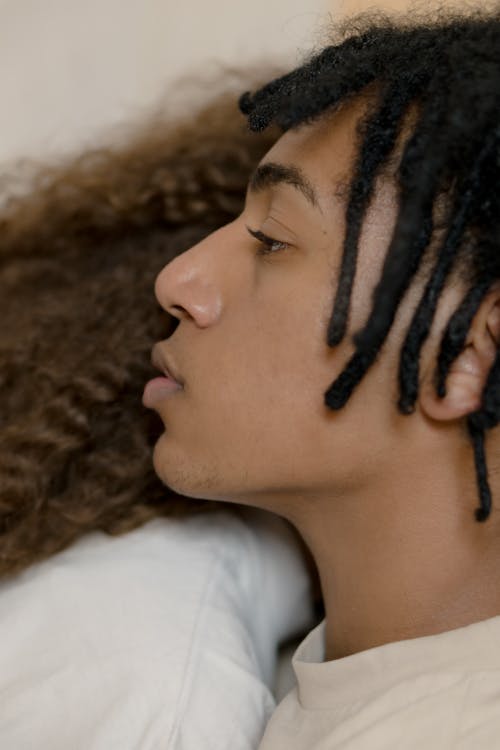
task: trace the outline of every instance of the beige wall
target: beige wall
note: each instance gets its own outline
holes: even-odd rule
[[[244,3],[231,0],[0,0],[0,89],[2,96],[0,139],[0,164],[25,156],[49,156],[96,143],[106,132],[110,138],[116,123],[145,116],[160,100],[167,86],[182,73],[216,68],[216,62],[235,65],[266,59],[282,60],[288,65],[295,61],[297,49],[309,46],[329,7],[329,0],[254,0]]]

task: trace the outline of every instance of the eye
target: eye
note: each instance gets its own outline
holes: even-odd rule
[[[266,255],[276,253],[289,247],[288,243],[276,240],[270,237],[259,230],[253,230],[247,226],[247,230],[251,236],[255,238],[260,243],[260,247],[258,251],[258,255]]]

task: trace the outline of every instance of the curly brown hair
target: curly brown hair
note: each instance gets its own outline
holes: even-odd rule
[[[152,343],[167,336],[173,321],[158,307],[153,294],[154,278],[167,261],[240,213],[249,174],[277,134],[251,135],[237,112],[236,98],[224,94],[180,122],[148,125],[119,148],[89,152],[63,166],[42,169],[28,194],[5,201],[0,216],[0,391],[0,575],[12,574],[64,548],[85,533],[95,529],[114,535],[132,530],[157,515],[170,516],[198,511],[215,504],[183,499],[166,488],[152,471],[151,450],[163,426],[155,413],[142,408],[141,391],[153,371],[149,360]]]

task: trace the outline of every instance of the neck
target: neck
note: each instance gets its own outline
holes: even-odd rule
[[[473,465],[469,449],[458,473],[456,461],[447,461],[443,452],[413,467],[407,464],[383,482],[371,482],[370,487],[357,494],[315,499],[307,503],[306,512],[293,520],[313,555],[319,572],[326,612],[326,659],[335,659],[394,641],[430,635],[465,626],[500,614],[500,540],[495,518],[479,525],[472,516],[477,502]]]

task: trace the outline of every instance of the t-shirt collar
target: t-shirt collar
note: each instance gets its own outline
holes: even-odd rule
[[[500,616],[438,634],[390,643],[325,663],[325,621],[319,624],[304,640],[295,652],[292,663],[297,679],[298,699],[305,709],[343,709],[359,701],[363,702],[408,680],[412,680],[433,673],[452,679],[465,671],[500,668]]]

